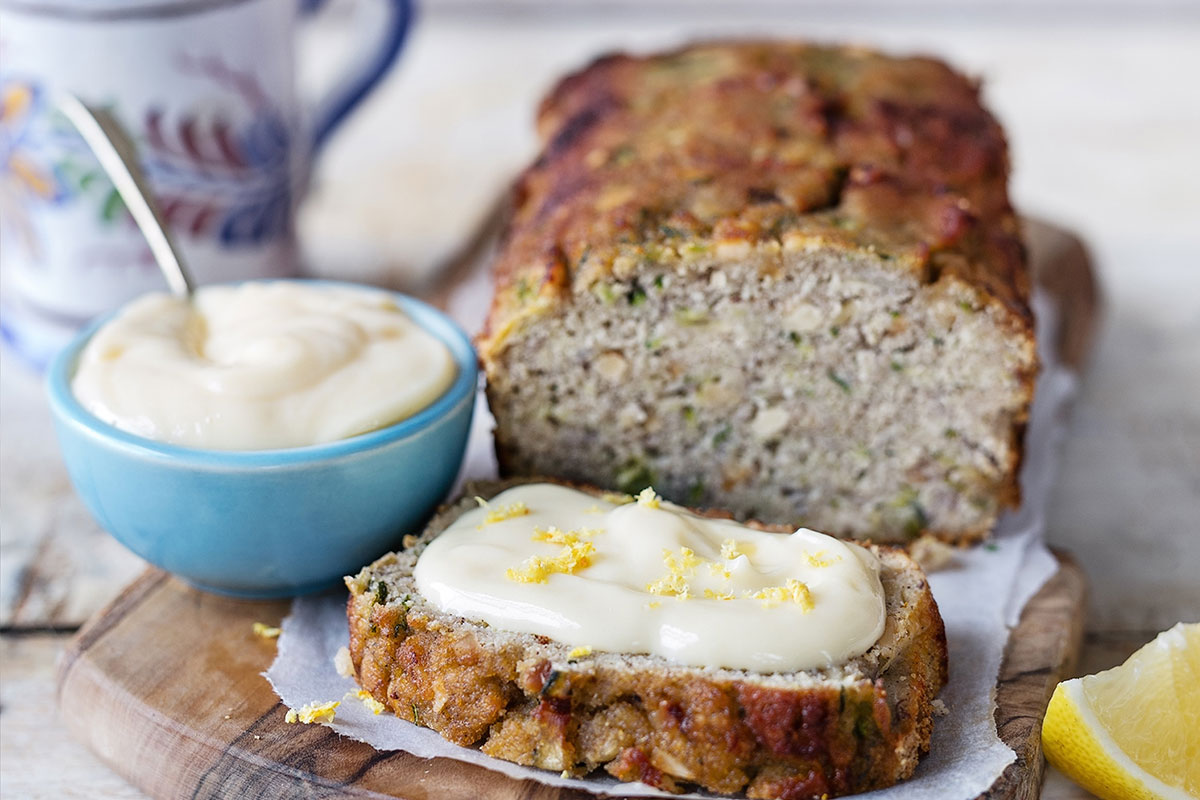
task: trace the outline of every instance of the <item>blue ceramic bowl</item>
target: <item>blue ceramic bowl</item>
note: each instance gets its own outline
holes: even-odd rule
[[[327,588],[400,543],[403,534],[416,532],[453,484],[463,458],[474,407],[477,379],[476,357],[466,333],[437,309],[402,295],[394,295],[399,306],[419,325],[448,345],[459,367],[455,382],[439,399],[412,417],[382,429],[332,443],[271,451],[226,451],[195,449],[157,442],[127,433],[96,418],[77,401],[69,387],[82,349],[103,319],[83,331],[51,364],[48,376],[49,397],[64,460],[75,488],[100,525],[137,555],[205,590],[246,597],[283,597]]]

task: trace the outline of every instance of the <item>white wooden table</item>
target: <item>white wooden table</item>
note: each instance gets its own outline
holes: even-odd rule
[[[1181,619],[1200,620],[1200,367],[1200,98],[1193,81],[1200,72],[1200,12],[1194,4],[1166,2],[1093,6],[1069,1],[1049,9],[1034,3],[921,4],[919,13],[886,4],[769,3],[735,8],[667,0],[650,11],[635,4],[520,2],[504,11],[490,3],[446,0],[426,9],[399,69],[332,146],[317,172],[314,192],[302,213],[302,236],[313,272],[418,290],[461,253],[516,170],[533,153],[532,114],[537,99],[557,75],[607,48],[645,49],[703,36],[761,33],[866,42],[889,49],[933,52],[984,78],[986,98],[1010,131],[1016,203],[1022,210],[1075,228],[1094,250],[1107,300],[1104,328],[1073,417],[1049,521],[1051,543],[1071,550],[1091,577],[1090,638],[1081,668],[1090,671],[1117,663],[1155,632]],[[73,495],[56,452],[40,383],[9,351],[0,350],[0,786],[5,796],[39,798],[142,796],[65,735],[54,711],[53,666],[69,634],[143,568],[141,562],[96,528]],[[306,82],[314,85],[337,57],[343,33],[336,22],[316,34],[324,56],[310,62]],[[1078,791],[1052,772],[1043,797],[1080,797]]]

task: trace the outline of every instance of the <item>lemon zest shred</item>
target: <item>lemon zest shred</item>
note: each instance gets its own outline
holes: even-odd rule
[[[657,494],[652,487],[646,487],[638,494],[637,499],[638,505],[644,507],[652,509],[659,509],[661,505],[661,498]]]
[[[487,512],[482,523],[475,527],[480,531],[487,525],[512,519],[527,515],[532,512],[523,501],[517,501],[509,504],[494,508],[483,498],[476,496],[475,501]]]
[[[593,652],[592,648],[589,646],[579,646],[572,649],[568,654],[568,659],[571,660],[588,656]]]
[[[252,630],[255,635],[264,639],[275,639],[281,634],[281,628],[273,626],[260,622],[254,622],[252,626]]]
[[[732,574],[730,570],[722,564],[715,562],[709,562],[708,567],[711,574],[715,577],[719,577],[727,581],[732,579]]]
[[[808,564],[815,568],[822,568],[827,567],[840,560],[840,556],[831,557],[827,556],[826,551],[820,550],[815,553],[805,552],[805,557]]]
[[[373,697],[370,693],[363,689],[359,689],[349,694],[360,700],[374,715],[379,715],[385,708],[384,704]]]
[[[646,591],[652,594],[677,597],[681,599],[688,599],[691,595],[691,590],[687,578],[694,573],[696,568],[706,562],[695,554],[693,550],[685,546],[679,549],[678,557],[671,549],[663,549],[663,559],[667,572],[662,578],[647,584]]]
[[[606,502],[616,505],[626,505],[633,502],[635,498],[629,494],[623,493],[605,492],[600,495],[600,499]]]
[[[740,544],[732,538],[728,538],[723,541],[721,547],[721,557],[726,560],[732,560],[742,555],[740,548]]]
[[[768,587],[752,593],[747,590],[744,596],[761,601],[764,608],[773,608],[785,602],[790,601],[800,606],[806,614],[814,608],[814,603],[811,592],[806,584],[796,579],[789,579],[784,586],[778,586]]]
[[[340,701],[332,701],[325,703],[309,703],[304,705],[299,709],[289,709],[285,718],[285,723],[290,724],[300,723],[305,724],[311,724],[319,722],[328,722],[333,721],[335,714],[335,709],[340,705]]]
[[[580,537],[591,538],[598,534],[603,533],[603,529],[572,529],[564,532],[556,527],[552,526],[548,528],[535,528],[531,540],[537,542],[544,542],[561,545],[571,544],[579,541]]]
[[[736,599],[736,596],[732,591],[718,592],[712,589],[705,589],[704,596],[706,599],[719,600],[723,601]]]
[[[505,574],[508,579],[522,583],[545,583],[552,573],[573,574],[590,566],[595,547],[593,543],[581,540],[582,535],[593,535],[595,531],[560,531],[554,527],[550,529],[535,529],[533,541],[543,541],[562,545],[560,552],[555,556],[548,558],[535,555],[523,562],[519,568],[509,568]]]

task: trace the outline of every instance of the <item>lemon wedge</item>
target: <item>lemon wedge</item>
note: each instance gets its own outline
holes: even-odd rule
[[[1060,683],[1052,695],[1043,725],[1042,737],[1046,758],[1075,782],[1104,800],[1156,800],[1200,798],[1200,624],[1179,623],[1134,653],[1125,663],[1110,670]]]

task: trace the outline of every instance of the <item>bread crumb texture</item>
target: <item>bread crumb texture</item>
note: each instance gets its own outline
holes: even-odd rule
[[[725,508],[739,517],[882,541],[905,541],[925,534],[965,542],[987,535],[1000,511],[1017,503],[1021,438],[1037,369],[1027,271],[1018,223],[1007,196],[1008,155],[1002,129],[980,103],[977,85],[934,59],[893,57],[861,49],[780,43],[706,43],[652,56],[612,55],[563,80],[542,105],[538,121],[544,150],[516,183],[514,212],[495,266],[496,293],[480,346],[502,472],[516,476],[549,475],[637,494],[652,483],[665,499],[696,507]]]
[[[941,620],[921,570],[901,550],[873,546],[881,561],[887,620],[883,636],[868,652],[846,664],[825,669],[770,674],[730,669],[684,667],[655,656],[618,654],[559,644],[544,637],[506,632],[442,612],[417,593],[411,573],[424,546],[474,501],[468,500],[443,511],[410,551],[387,555],[347,581],[351,655],[360,687],[402,719],[431,728],[456,745],[477,746],[493,757],[580,777],[601,769],[625,781],[640,781],[669,791],[698,787],[721,793],[743,792],[750,798],[821,798],[886,787],[910,775],[930,740],[934,697],[946,681],[945,638]],[[692,554],[680,550],[663,554],[669,576],[707,568]],[[806,602],[805,590],[794,582],[764,596],[764,602]],[[725,555],[738,557],[738,543],[730,539]]]

